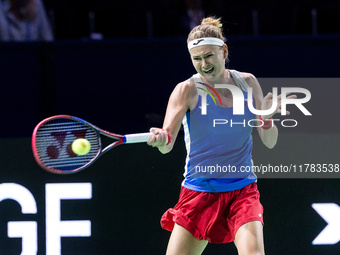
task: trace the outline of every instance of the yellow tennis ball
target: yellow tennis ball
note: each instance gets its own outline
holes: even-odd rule
[[[87,154],[90,150],[91,149],[91,145],[89,141],[87,139],[79,138],[80,139],[76,139],[72,144],[72,150],[75,154],[79,155],[83,155]]]

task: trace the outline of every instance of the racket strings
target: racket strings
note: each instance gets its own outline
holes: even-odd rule
[[[63,119],[54,119],[43,124],[36,133],[36,147],[40,159],[44,165],[56,170],[65,171],[70,171],[75,170],[88,164],[96,157],[100,150],[101,146],[99,136],[95,130],[85,123],[71,119],[61,118]],[[89,153],[82,155],[75,154],[72,150],[72,145],[73,141],[80,138],[86,139],[90,142],[91,146]]]

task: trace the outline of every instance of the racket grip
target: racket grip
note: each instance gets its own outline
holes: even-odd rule
[[[123,139],[124,143],[138,143],[147,142],[153,134],[149,132],[147,133],[141,133],[125,135],[124,134]]]

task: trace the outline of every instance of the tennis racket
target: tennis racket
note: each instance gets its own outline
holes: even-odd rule
[[[67,115],[56,115],[43,120],[35,127],[32,137],[32,148],[34,157],[39,166],[52,173],[61,174],[69,174],[81,171],[90,165],[102,155],[117,146],[122,144],[147,142],[152,135],[152,133],[143,133],[123,135],[116,134],[103,130],[80,118]],[[80,138],[87,139],[91,145],[90,151],[84,155],[78,155],[73,152],[72,148],[72,144],[75,140]],[[116,141],[102,149],[101,135],[103,135],[114,139]]]

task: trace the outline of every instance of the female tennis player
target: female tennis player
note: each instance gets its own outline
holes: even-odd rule
[[[274,96],[270,93],[264,97],[260,86],[256,78],[252,74],[226,69],[226,63],[228,59],[228,50],[222,30],[220,19],[210,17],[202,20],[201,25],[197,26],[189,33],[187,41],[191,59],[197,74],[176,86],[170,97],[162,130],[158,128],[151,128],[150,132],[154,134],[147,143],[151,146],[156,147],[163,153],[169,153],[172,149],[182,123],[184,127],[187,156],[184,177],[181,187],[181,191],[178,203],[172,208],[165,212],[161,220],[161,225],[164,229],[172,231],[166,254],[171,255],[201,254],[208,243],[223,243],[234,242],[240,255],[264,254],[263,229],[263,207],[260,203],[255,174],[251,171],[252,161],[252,126],[256,127],[263,143],[269,148],[273,148],[277,141],[278,131],[271,118],[276,113],[281,113],[281,96],[277,96],[278,104],[273,113],[265,116],[255,116],[250,110],[245,99],[244,104],[244,115],[233,115],[233,95],[229,89],[223,88],[217,88],[216,84],[228,84],[233,86],[243,93],[244,99],[248,97],[248,87],[252,88],[255,108],[261,110],[271,109]]]

